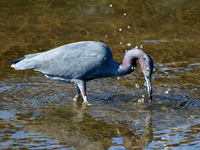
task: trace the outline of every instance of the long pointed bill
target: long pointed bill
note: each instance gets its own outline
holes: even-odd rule
[[[146,81],[147,85],[147,91],[150,99],[152,100],[152,84],[151,77],[147,76],[145,76]]]

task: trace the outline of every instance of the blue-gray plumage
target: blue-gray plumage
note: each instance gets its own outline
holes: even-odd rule
[[[26,55],[25,57],[15,60],[11,62],[13,68],[17,70],[33,69],[33,70],[41,72],[44,76],[49,78],[63,82],[72,83],[77,83],[77,94],[74,99],[76,100],[81,91],[85,104],[89,104],[86,97],[86,82],[93,79],[105,77],[120,76],[128,74],[134,71],[136,64],[136,60],[139,60],[141,67],[147,83],[147,89],[150,99],[152,99],[152,88],[151,77],[153,69],[153,61],[151,57],[141,50],[137,49],[131,49],[125,52],[122,64],[117,63],[113,60],[112,53],[108,46],[102,43],[93,41],[87,41],[83,42],[79,42],[65,45],[48,51],[34,54]]]

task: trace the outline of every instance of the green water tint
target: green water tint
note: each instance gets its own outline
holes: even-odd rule
[[[1,70],[0,75],[0,118],[1,122],[0,147],[10,149],[29,149],[33,148],[42,149],[110,149],[134,149],[146,147],[150,149],[179,148],[196,149],[200,148],[199,125],[199,107],[200,103],[199,96],[199,87],[200,79],[199,62],[200,36],[199,29],[200,23],[199,8],[200,2],[196,0],[160,1],[159,2],[138,0],[134,1],[85,1],[60,1],[56,0],[38,1],[25,1],[21,0],[7,1],[1,0],[0,5],[0,64]],[[95,106],[83,108],[81,104],[81,98],[76,106],[72,101],[77,89],[74,85],[61,83],[46,79],[39,74],[30,70],[24,71],[17,71],[11,68],[9,62],[27,54],[45,51],[69,43],[90,40],[103,42],[111,48],[115,62],[121,62],[124,51],[129,48],[142,45],[144,51],[154,58],[155,68],[153,76],[153,103],[149,103],[146,93],[143,76],[139,65],[132,74],[117,78],[105,78],[88,82],[88,100]]]

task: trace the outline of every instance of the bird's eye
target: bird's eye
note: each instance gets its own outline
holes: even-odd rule
[[[146,60],[146,58],[143,58],[143,60]]]

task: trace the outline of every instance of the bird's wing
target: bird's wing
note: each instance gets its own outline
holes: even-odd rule
[[[68,45],[61,47],[58,49],[53,51],[49,51],[44,57],[43,55],[41,62],[37,64],[36,68],[33,70],[36,70],[49,75],[62,77],[67,79],[68,78],[82,78],[89,74],[93,72],[97,69],[111,57],[113,57],[109,55],[111,54],[107,48],[99,43],[91,43],[85,42],[87,43],[80,43],[77,45]]]
[[[79,43],[75,43],[62,46],[49,51],[44,52],[35,54],[26,55],[24,59],[20,62],[16,63],[14,68],[23,70],[24,69],[32,69],[40,72],[46,75],[53,77],[59,77],[67,79],[82,78],[91,72],[93,72],[104,63],[112,56],[110,49],[105,45],[101,43],[97,42],[77,42]]]

